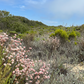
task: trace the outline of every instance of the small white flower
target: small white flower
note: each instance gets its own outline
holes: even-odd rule
[[[4,66],[6,66],[6,63],[4,63]]]
[[[2,58],[3,61],[6,61],[4,60],[6,59]]]

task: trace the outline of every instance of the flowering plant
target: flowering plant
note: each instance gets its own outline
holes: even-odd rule
[[[3,60],[4,62],[3,66],[4,64],[5,68],[7,65],[11,67],[11,70],[8,72],[12,72],[12,76],[15,76],[14,82],[17,84],[20,83],[23,78],[24,78],[25,82],[23,83],[27,84],[31,83],[35,84],[39,84],[45,80],[43,79],[47,79],[50,77],[46,74],[48,74],[49,64],[48,65],[44,62],[41,60],[35,61],[31,59],[30,60],[26,54],[27,53],[33,48],[29,47],[30,50],[26,50],[22,43],[22,39],[18,38],[17,40],[16,35],[16,33],[14,37],[7,37],[9,36],[5,33],[2,35],[0,35],[0,44],[3,48],[5,52],[5,53],[2,54],[6,55],[1,59],[5,59]],[[5,46],[7,40],[9,40],[8,42],[10,43]]]

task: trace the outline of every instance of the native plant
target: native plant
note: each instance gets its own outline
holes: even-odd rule
[[[48,72],[49,68],[49,64],[47,64],[44,62],[40,60],[37,61],[36,59],[36,61],[28,58],[28,56],[26,54],[33,48],[29,47],[30,50],[25,50],[25,46],[23,46],[22,39],[18,38],[17,40],[16,35],[16,33],[14,37],[8,37],[8,34],[7,36],[5,32],[4,35],[0,35],[0,44],[2,48],[3,46],[4,54],[3,52],[4,56],[3,58],[1,54],[1,56],[3,61],[0,62],[2,62],[1,65],[2,67],[0,69],[1,71],[3,68],[3,72],[6,74],[2,76],[4,77],[8,76],[7,77],[4,81],[5,81],[4,83],[3,81],[0,77],[1,81],[1,83],[5,84],[9,84],[7,83],[11,84],[9,83],[12,82],[12,84],[25,84],[23,83],[28,84],[28,83],[32,84],[30,83],[36,84],[38,83],[39,84],[43,82],[44,80],[49,78]],[[2,70],[0,76],[1,77],[3,73],[2,74]]]

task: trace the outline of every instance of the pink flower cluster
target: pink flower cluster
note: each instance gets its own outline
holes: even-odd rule
[[[8,40],[8,35],[5,33],[4,33],[0,35],[0,44],[2,47],[7,40]]]
[[[16,33],[14,37],[10,37],[8,46],[3,48],[7,48],[5,50],[6,54],[4,55],[6,55],[4,59],[3,57],[4,61],[6,59],[8,59],[12,61],[9,63],[4,63],[4,66],[8,65],[11,66],[12,69],[13,64],[14,66],[15,64],[14,69],[12,73],[14,73],[12,74],[16,76],[15,81],[17,83],[19,83],[21,79],[25,78],[26,82],[25,84],[31,83],[32,82],[34,84],[39,84],[43,81],[45,80],[43,79],[47,79],[49,78],[48,73],[49,67],[49,63],[48,65],[44,62],[40,60],[36,61],[38,60],[35,61],[31,59],[30,60],[26,54],[26,53],[31,52],[29,51],[33,48],[31,47],[30,46],[28,52],[26,49],[25,51],[25,46],[23,46],[21,40],[22,42],[22,38],[20,41],[20,38],[16,39]],[[7,36],[5,32],[3,36],[2,34],[0,37],[0,43],[1,45],[5,43],[6,41],[7,39],[8,41],[8,34]]]

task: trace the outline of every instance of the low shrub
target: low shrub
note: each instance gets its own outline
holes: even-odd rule
[[[83,62],[84,60],[84,38],[82,37],[79,42],[79,50],[80,48],[78,59],[79,57],[79,62]]]
[[[62,44],[66,42],[68,39],[68,35],[66,31],[61,29],[57,29],[54,33],[50,34],[50,37],[54,37],[55,39],[56,35],[60,40],[60,44],[61,42]]]
[[[37,32],[32,30],[27,31],[24,33],[28,34],[35,34],[33,35],[37,34]]]
[[[6,82],[4,82],[2,81],[1,84],[10,84],[11,81],[12,83],[13,84],[22,84],[26,83],[27,84],[27,83],[32,84],[30,83],[34,84],[38,83],[39,84],[43,82],[45,80],[49,78],[48,72],[49,68],[50,65],[46,63],[41,60],[35,60],[29,59],[27,55],[25,54],[29,52],[29,51],[30,50],[26,51],[28,50],[25,50],[25,46],[22,45],[22,39],[18,38],[17,40],[16,37],[16,33],[14,37],[10,37],[10,39],[6,36],[9,36],[5,34],[5,35],[2,36],[1,34],[0,39],[0,44],[3,48],[7,48],[3,50],[6,52],[2,54],[4,54],[4,57],[1,58],[5,61],[2,63],[2,67],[0,67],[0,71],[1,69],[0,73],[0,80],[2,80],[2,78],[1,77],[5,77],[8,76],[7,80],[5,81],[5,78],[4,81]],[[4,45],[6,42],[6,40],[10,40],[8,46],[4,46]],[[30,49],[32,49],[30,46],[29,49]],[[3,74],[5,73],[6,75]]]
[[[55,35],[59,35],[61,38],[68,39],[68,36],[66,31],[61,29],[57,29],[55,32]]]
[[[75,37],[80,36],[80,33],[76,31],[68,31],[68,36],[69,40],[71,38],[77,38]]]
[[[23,39],[24,44],[26,47],[26,49],[30,49],[28,48],[33,45],[32,44],[31,42],[34,40],[34,34],[24,34],[20,37]]]
[[[50,34],[50,37],[60,36],[61,38],[59,39],[63,40],[63,39],[67,40],[71,38],[77,38],[75,37],[80,36],[80,33],[77,31],[66,31],[61,29],[57,29],[54,33]]]
[[[15,31],[9,31],[9,33],[12,37],[13,36],[18,33]]]
[[[56,47],[59,47],[59,38],[58,40],[56,36],[55,38],[49,38],[43,41],[42,42],[42,47],[43,45],[45,49],[46,49],[51,53],[58,48]]]

